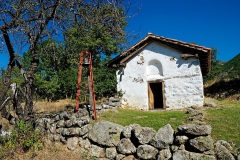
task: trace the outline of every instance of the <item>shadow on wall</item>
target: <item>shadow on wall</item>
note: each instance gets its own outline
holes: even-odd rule
[[[178,66],[176,67],[180,68],[183,64],[188,64],[188,68],[192,67],[192,65],[196,66],[200,65],[199,64],[198,60],[194,59],[189,60],[185,60],[183,61],[182,59],[178,59],[177,58],[176,63]]]

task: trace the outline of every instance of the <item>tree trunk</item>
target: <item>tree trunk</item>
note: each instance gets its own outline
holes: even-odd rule
[[[24,90],[25,94],[24,93],[25,97],[25,101],[24,114],[24,119],[26,119],[26,120],[30,118],[30,119],[33,118],[33,106],[34,88],[33,84],[34,78],[34,74],[36,69],[38,65],[38,60],[36,59],[32,61],[32,66],[31,64],[30,69],[28,73],[27,79],[28,79],[25,84],[25,92]]]

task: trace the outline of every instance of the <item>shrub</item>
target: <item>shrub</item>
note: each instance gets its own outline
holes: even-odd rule
[[[36,150],[42,149],[42,136],[40,132],[35,130],[34,129],[33,124],[29,123],[26,123],[26,122],[22,120],[17,122],[13,130],[10,135],[5,135],[7,136],[0,137],[0,146],[1,144],[0,151],[0,159],[11,158],[8,156],[14,156],[14,153],[20,151],[18,152],[25,151],[23,152],[31,151],[34,153],[35,149]]]

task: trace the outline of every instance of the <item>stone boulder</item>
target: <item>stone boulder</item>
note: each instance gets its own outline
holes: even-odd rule
[[[120,98],[116,97],[110,97],[109,100],[111,102],[120,102]]]
[[[137,160],[133,155],[129,155],[127,156],[122,158],[121,160]]]
[[[100,145],[102,145],[110,147],[116,146],[119,143],[120,139],[120,135],[123,128],[123,126],[113,123],[105,121],[100,121],[96,123],[90,131],[88,135],[88,138],[96,143]]]
[[[146,127],[136,127],[134,128],[133,129],[133,134],[134,138],[138,141],[139,144],[145,144],[149,143],[151,139],[152,139],[156,132],[156,130],[155,132],[152,128]]]
[[[79,140],[78,142],[79,139],[76,137],[70,137],[72,138],[68,138],[67,141],[67,148],[70,150],[75,150],[78,145]]]
[[[157,160],[169,160],[172,156],[171,152],[169,148],[165,149],[164,149],[160,151],[157,157]]]
[[[233,149],[231,145],[226,141],[222,140],[219,140],[215,142],[215,145],[222,145],[231,152],[233,151]]]
[[[149,159],[156,159],[156,154],[157,156],[158,151],[157,149],[149,145],[143,144],[145,145],[142,145],[138,146],[137,150],[137,154],[140,159],[148,160]]]
[[[214,156],[208,155],[197,153],[189,152],[185,150],[178,150],[178,151],[173,153],[173,155],[172,160],[216,160],[216,158]]]
[[[184,124],[186,125],[182,125],[177,128],[179,133],[180,134],[184,135],[197,136],[207,136],[211,134],[212,128],[210,125],[206,125],[190,124]]]
[[[81,129],[82,128],[65,128],[63,129],[61,134],[64,136],[78,136]]]
[[[106,158],[111,159],[115,159],[115,158],[117,154],[116,148],[114,147],[110,147],[112,148],[106,148]]]
[[[126,155],[121,154],[117,154],[115,159],[118,160],[122,160],[125,156]]]
[[[122,133],[123,137],[127,138],[131,138],[132,130],[136,127],[140,127],[140,125],[138,124],[130,124],[132,125],[126,126],[124,127],[122,131]]]
[[[164,149],[166,148],[173,143],[174,137],[174,131],[171,126],[172,125],[168,124],[158,130],[150,142],[151,145],[159,149]]]
[[[86,134],[92,129],[92,125],[90,124],[86,124],[88,125],[85,125],[82,127],[81,128],[79,131],[79,136],[82,136]]]
[[[121,140],[117,146],[117,148],[118,152],[125,155],[134,154],[136,152],[136,148],[132,142],[131,143],[130,139],[126,138],[125,138],[121,139]]]
[[[239,160],[240,160],[240,149],[239,147],[237,151],[237,155],[236,159]]]
[[[214,146],[214,150],[216,154],[217,159],[220,160],[234,160],[234,157],[228,149],[220,143],[215,143]]]
[[[189,145],[198,151],[202,153],[203,152],[210,151],[208,150],[213,150],[214,148],[213,143],[214,143],[213,139],[209,136],[199,136],[201,137],[197,137],[193,139],[192,138],[189,142]]]
[[[102,148],[96,145],[92,145],[91,151],[91,155],[92,157],[103,158],[105,157],[105,152],[104,148]]]
[[[216,107],[217,106],[215,102],[211,101],[207,102],[205,102],[204,105],[206,107]]]
[[[87,150],[91,148],[91,142],[87,139],[88,138],[84,139],[81,137],[79,137],[79,146],[82,148],[87,149]]]

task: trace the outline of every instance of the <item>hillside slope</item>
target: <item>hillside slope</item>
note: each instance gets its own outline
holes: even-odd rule
[[[232,59],[227,62],[223,65],[222,71],[226,76],[226,78],[232,78],[230,79],[240,78],[240,53]]]
[[[222,99],[230,97],[238,98],[236,99],[240,100],[240,52],[239,54],[234,57],[234,58],[223,64],[222,63],[218,63],[213,67],[211,72],[208,75],[205,80],[205,95],[211,97]]]

